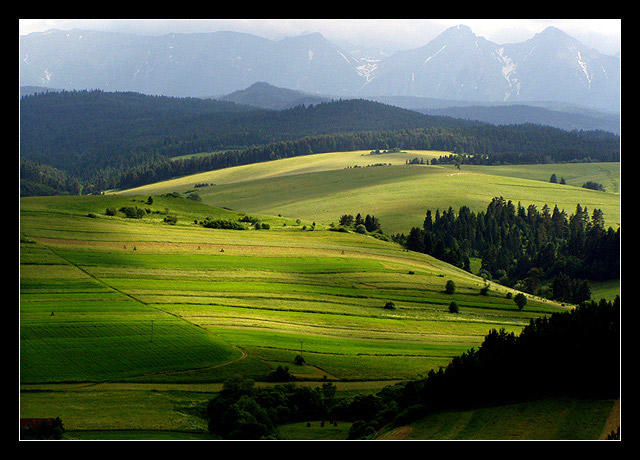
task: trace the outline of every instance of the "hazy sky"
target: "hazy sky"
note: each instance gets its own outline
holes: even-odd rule
[[[616,19],[19,19],[20,34],[56,29],[64,30],[73,28],[134,33],[142,35],[157,35],[171,33],[210,32],[224,30],[249,33],[271,39],[278,39],[288,36],[295,36],[305,32],[319,32],[329,40],[339,44],[346,41],[356,46],[369,46],[397,50],[415,48],[426,44],[449,27],[461,24],[469,26],[475,34],[499,44],[522,42],[532,37],[549,26],[557,27],[586,45],[603,53],[612,54],[621,51],[621,19]]]

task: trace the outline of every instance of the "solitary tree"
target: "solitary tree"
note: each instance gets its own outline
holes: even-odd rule
[[[518,293],[514,298],[514,302],[515,302],[519,310],[522,310],[526,304],[527,303],[527,299],[525,295],[521,293]]]
[[[454,281],[450,280],[449,279],[446,283],[445,288],[445,292],[448,294],[454,294],[455,292],[456,287]]]

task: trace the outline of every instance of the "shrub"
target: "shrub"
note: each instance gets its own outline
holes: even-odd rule
[[[58,417],[54,419],[43,419],[38,421],[41,423],[31,424],[34,426],[30,426],[26,423],[20,427],[20,434],[22,439],[29,440],[61,440],[65,431],[61,419]]]
[[[305,364],[305,360],[303,356],[299,354],[295,356],[294,361],[295,364],[301,366]]]
[[[514,302],[515,302],[519,310],[522,310],[526,304],[527,303],[527,299],[525,295],[521,293],[518,293],[514,298]]]
[[[202,222],[202,226],[206,228],[221,229],[243,230],[247,229],[243,225],[229,220],[215,219],[210,218],[212,217],[208,217]]]
[[[450,280],[449,279],[446,283],[445,288],[445,292],[448,294],[454,294],[455,292],[456,287],[454,281]]]
[[[259,222],[259,219],[255,217],[247,215],[245,215],[238,220],[241,222],[246,222],[250,223],[255,224]]]
[[[120,207],[119,211],[124,213],[126,218],[135,218],[139,219],[143,217],[146,213],[144,209],[136,207],[128,206],[126,207]]]
[[[355,229],[356,233],[362,234],[366,234],[367,233],[366,228],[363,224],[358,224]]]
[[[604,186],[603,185],[593,181],[588,181],[581,186],[584,188],[600,191],[606,191]]]
[[[459,307],[457,303],[458,302],[452,301],[449,306],[449,312],[452,313],[459,313]]]
[[[369,438],[376,433],[376,426],[374,422],[370,421],[359,420],[354,422],[350,428],[348,434],[348,439],[352,440],[355,439],[364,439]]]
[[[275,371],[273,371],[267,376],[267,380],[274,382],[287,382],[295,380],[295,377],[291,373],[288,367],[280,365],[278,365]]]
[[[168,223],[166,224],[174,225],[176,224],[178,219],[177,216],[165,216],[163,220],[163,222]]]
[[[386,309],[394,310],[395,308],[395,304],[393,302],[389,301],[388,303],[387,301],[384,307]]]

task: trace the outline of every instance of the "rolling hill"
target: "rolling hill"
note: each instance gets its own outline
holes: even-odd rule
[[[478,296],[483,280],[423,254],[407,252],[397,245],[367,236],[311,229],[288,218],[252,215],[271,226],[270,230],[228,230],[202,228],[197,222],[209,217],[237,221],[245,215],[172,196],[155,196],[150,205],[146,196],[123,196],[24,198],[21,203],[21,376],[23,383],[119,380],[225,380],[233,371],[263,379],[276,364],[289,363],[297,353],[303,353],[308,365],[292,371],[299,377],[345,379],[396,379],[416,375],[443,364],[454,355],[478,342],[490,326],[517,330],[534,316],[563,309],[554,303],[531,300],[527,309],[521,313],[505,295],[510,289],[494,286],[489,296]],[[126,218],[124,214],[106,215],[106,209],[131,206],[149,210],[142,219]],[[451,278],[458,285],[455,296],[444,294],[444,283]],[[461,313],[453,315],[447,312],[452,297],[460,304]],[[175,226],[162,222],[168,214],[179,217]],[[396,304],[392,311],[382,308],[390,301]]]
[[[598,208],[603,210],[607,224],[616,227],[620,224],[620,196],[610,192],[603,193],[581,188],[583,176],[573,182],[577,186],[564,186],[547,182],[554,165],[532,166],[515,166],[500,175],[501,167],[479,167],[463,165],[460,170],[444,166],[406,165],[407,161],[417,157],[430,160],[446,153],[435,151],[411,151],[372,155],[370,150],[349,152],[337,152],[292,158],[207,172],[124,191],[125,194],[153,194],[196,190],[204,203],[252,212],[297,217],[326,225],[337,222],[342,214],[372,214],[379,218],[385,233],[407,233],[411,227],[421,225],[427,210],[458,208],[465,205],[476,211],[484,209],[495,195],[527,206],[532,203],[540,209],[546,204],[553,208],[554,204],[570,213],[580,204],[591,210]],[[602,167],[609,170],[609,177],[619,177],[619,163],[604,163]],[[537,168],[542,170],[536,180],[529,179]],[[515,172],[522,167],[524,172],[518,178]],[[557,165],[558,172],[563,171],[563,165]],[[195,189],[196,184],[208,184]]]

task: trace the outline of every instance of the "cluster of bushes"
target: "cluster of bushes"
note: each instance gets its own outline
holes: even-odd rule
[[[279,439],[278,425],[309,420],[324,420],[328,418],[330,409],[333,405],[336,388],[332,383],[324,383],[321,388],[299,387],[292,384],[286,384],[260,388],[256,387],[253,380],[236,377],[224,383],[223,388],[208,404],[206,412],[209,418],[209,432],[224,439]]]
[[[382,151],[381,151],[378,149],[374,150],[369,153],[369,155],[375,155],[391,153],[400,153],[402,150],[398,147],[393,147],[395,148],[386,149]]]
[[[582,185],[582,188],[584,188],[599,191],[606,191],[604,186],[601,184],[594,181],[588,181]]]
[[[364,234],[366,233],[381,232],[381,225],[379,220],[374,216],[368,214],[363,218],[359,212],[355,218],[350,214],[345,214],[340,217],[339,221],[339,225],[346,228],[354,228],[356,232]]]
[[[199,221],[199,225],[200,225],[206,228],[219,229],[244,230],[247,228],[243,225],[231,220],[218,219],[214,219],[211,217],[206,217],[203,221]]]
[[[170,225],[174,225],[177,223],[178,219],[178,217],[173,215],[167,215],[162,221]]]
[[[65,431],[61,418],[57,417],[54,419],[21,419],[20,434],[20,438],[23,440],[61,440]]]
[[[122,207],[118,209],[114,208],[107,208],[105,212],[106,216],[115,216],[119,212],[123,213],[127,218],[134,218],[138,219],[142,218],[147,214],[151,213],[151,210],[148,208],[144,209],[142,208],[131,206],[125,206],[127,207]]]
[[[239,222],[243,222],[252,224],[253,228],[257,230],[266,229],[266,230],[270,229],[270,225],[269,224],[264,222],[260,222],[259,218],[247,215],[245,215],[239,219]]]

